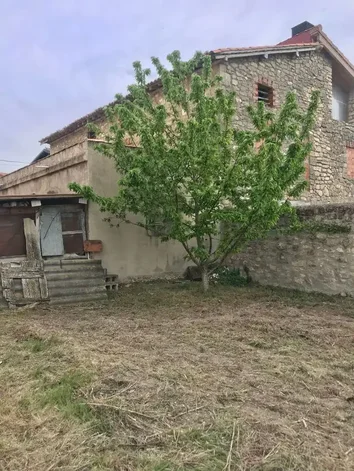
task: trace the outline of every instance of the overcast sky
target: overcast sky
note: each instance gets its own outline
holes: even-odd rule
[[[1,0],[0,37],[1,76],[0,81],[0,172],[9,172],[30,162],[40,151],[39,140],[76,119],[111,101],[117,92],[124,93],[128,84],[133,80],[131,62],[141,60],[147,67],[152,54],[163,58],[174,49],[179,49],[186,60],[197,50],[204,51],[222,47],[232,47],[258,45],[272,45],[290,36],[291,27],[305,20],[316,24],[321,23],[326,33],[350,60],[354,63],[354,0],[299,0],[295,1],[263,0],[129,0]]]

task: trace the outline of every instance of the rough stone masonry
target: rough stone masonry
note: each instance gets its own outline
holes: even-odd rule
[[[307,178],[309,182],[309,189],[301,197],[301,202],[312,205],[299,210],[304,219],[354,226],[354,196],[354,95],[353,90],[350,96],[347,121],[339,121],[332,118],[333,64],[328,55],[320,48],[315,51],[296,54],[282,54],[265,57],[247,57],[228,61],[220,65],[220,71],[227,89],[236,91],[238,110],[234,126],[241,128],[251,128],[247,110],[248,103],[257,101],[257,85],[260,83],[272,88],[273,107],[277,108],[285,99],[286,93],[290,90],[296,90],[300,106],[304,108],[308,105],[311,91],[317,89],[321,90],[321,103],[313,135],[313,149],[307,163]],[[229,260],[229,266],[240,267],[247,266],[253,279],[263,284],[335,294],[345,294],[354,295],[354,234],[339,234],[319,233],[315,234],[306,233],[284,236],[271,236],[267,239],[253,242],[244,252],[233,256]]]
[[[299,215],[302,220],[326,224],[328,228],[338,226],[343,228],[350,227],[351,231],[347,233],[328,233],[319,231],[314,233],[303,232],[295,235],[271,235],[266,239],[252,242],[244,252],[230,256],[229,266],[239,268],[247,267],[253,280],[265,285],[270,285],[302,290],[322,292],[328,294],[338,294],[354,296],[354,232],[354,204],[332,204],[330,205],[313,205],[299,209]]]
[[[303,194],[301,200],[309,202],[343,202],[354,201],[354,99],[349,101],[348,121],[338,121],[332,118],[332,90],[333,84],[331,60],[322,49],[310,52],[301,52],[297,57],[295,53],[271,55],[267,58],[262,56],[239,58],[225,62],[220,65],[220,71],[227,89],[236,91],[237,108],[235,126],[239,128],[250,128],[251,124],[247,111],[247,106],[257,100],[257,87],[259,83],[271,87],[273,96],[273,105],[275,109],[284,102],[286,94],[291,90],[296,91],[300,105],[303,109],[308,105],[311,92],[316,89],[321,91],[321,102],[313,135],[313,150],[308,160],[309,174],[309,190]],[[353,169],[349,168],[353,161]]]

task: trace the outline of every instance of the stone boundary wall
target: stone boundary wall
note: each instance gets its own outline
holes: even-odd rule
[[[247,266],[253,280],[263,285],[269,285],[301,290],[320,292],[328,294],[338,294],[354,296],[354,204],[339,204],[337,205],[319,205],[303,206],[298,209],[300,218],[306,221],[347,226],[351,226],[352,230],[348,233],[336,233],[332,234],[323,232],[313,233],[298,233],[294,235],[271,235],[266,239],[254,241],[243,252],[231,256],[227,262],[230,267],[240,268]]]

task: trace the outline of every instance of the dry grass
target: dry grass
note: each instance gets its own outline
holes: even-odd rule
[[[0,313],[0,470],[18,471],[89,470],[161,471],[193,470],[204,471],[221,470],[263,471],[288,470],[354,470],[354,318],[354,300],[333,298],[251,287],[239,289],[218,287],[204,298],[197,283],[139,284],[121,290],[118,296],[106,304],[32,310]]]

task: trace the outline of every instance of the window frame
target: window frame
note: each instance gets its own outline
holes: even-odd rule
[[[263,102],[267,107],[271,108],[275,107],[275,92],[272,81],[267,79],[268,78],[260,77],[255,83],[255,93],[254,97],[256,102]],[[260,92],[264,94],[268,92],[268,95],[266,99],[262,99],[261,95],[260,97]]]

